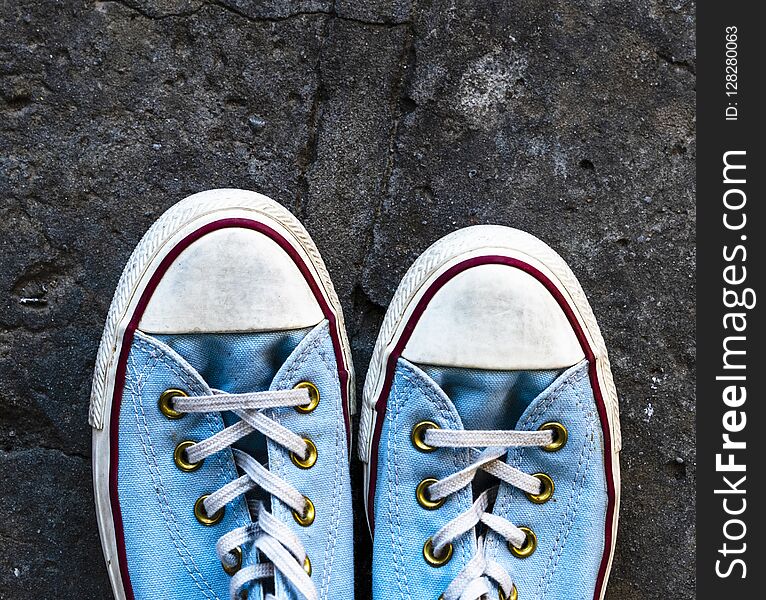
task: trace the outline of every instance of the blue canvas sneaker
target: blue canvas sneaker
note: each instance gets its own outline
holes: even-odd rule
[[[317,249],[299,222],[284,208],[260,194],[237,190],[214,190],[190,196],[170,209],[151,227],[130,258],[114,295],[96,362],[90,412],[93,435],[93,471],[99,530],[115,598],[140,600],[287,599],[351,599],[353,595],[353,543],[349,467],[349,419],[352,411],[353,373],[340,305]]]
[[[525,232],[497,226],[478,226],[457,231],[434,244],[410,268],[396,292],[384,320],[367,375],[360,427],[360,452],[365,468],[367,515],[373,534],[373,597],[377,600],[405,599],[600,600],[604,595],[614,549],[618,514],[620,437],[617,399],[604,342],[582,288],[561,258],[545,244]]]

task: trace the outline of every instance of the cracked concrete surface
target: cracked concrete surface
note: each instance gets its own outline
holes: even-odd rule
[[[475,223],[501,223],[525,229],[545,239],[569,261],[594,305],[610,350],[621,401],[624,438],[622,523],[608,599],[639,600],[648,590],[684,600],[694,598],[694,394],[694,94],[695,90],[694,3],[683,0],[493,0],[372,0],[365,2],[317,0],[146,0],[94,1],[2,0],[0,8],[0,346],[0,598],[109,598],[92,505],[87,407],[94,356],[112,291],[129,253],[147,227],[170,205],[196,190],[227,186],[258,190],[282,202],[305,222],[327,261],[345,309],[360,385],[383,312],[408,264],[431,243],[451,230]],[[358,598],[369,597],[369,540],[357,497]]]

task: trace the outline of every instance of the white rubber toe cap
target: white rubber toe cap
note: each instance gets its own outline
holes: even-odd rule
[[[426,307],[402,353],[404,358],[417,364],[422,364],[480,369],[515,370],[557,369],[572,366],[584,358],[583,350],[565,314],[555,299],[537,279],[517,268],[500,264],[485,264],[472,267],[456,275],[439,289]]]
[[[314,326],[325,317],[308,284],[295,263],[277,243],[260,232],[244,228],[230,227],[210,232],[191,244],[181,253],[162,277],[148,304],[139,324],[139,329],[149,333],[242,332],[286,330]]]

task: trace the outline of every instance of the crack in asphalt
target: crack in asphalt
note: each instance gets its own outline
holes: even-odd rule
[[[362,266],[362,273],[367,271],[372,249],[375,241],[375,234],[383,209],[383,204],[389,195],[396,162],[396,145],[400,130],[400,125],[403,114],[402,102],[404,95],[408,73],[407,68],[414,65],[415,40],[416,36],[413,18],[417,9],[417,1],[413,0],[410,9],[409,18],[407,22],[407,34],[400,50],[398,65],[398,75],[392,89],[390,105],[393,116],[389,131],[387,158],[382,180],[382,188],[370,222],[368,233],[364,246]]]
[[[696,69],[694,65],[687,60],[678,60],[673,55],[657,49],[656,53],[657,57],[663,61],[679,69],[687,71],[696,77]]]
[[[297,178],[296,194],[294,210],[299,219],[305,217],[303,203],[308,196],[309,188],[308,172],[316,162],[319,136],[319,123],[322,112],[322,96],[324,92],[324,81],[322,73],[322,60],[331,32],[333,20],[325,17],[321,39],[314,68],[314,74],[316,78],[316,84],[308,117],[308,133],[306,141],[297,158],[299,172]],[[333,11],[336,3],[333,1]]]
[[[91,462],[91,456],[82,452],[60,448],[53,446],[37,445],[30,447],[12,448],[0,449],[0,453],[6,457],[16,455],[29,454],[38,451],[53,452],[67,457]]]
[[[186,18],[195,16],[207,7],[216,7],[254,23],[278,23],[301,17],[329,17],[366,26],[392,28],[410,25],[410,21],[391,21],[385,20],[377,21],[348,16],[337,13],[334,2],[330,10],[322,11],[297,11],[286,15],[274,16],[253,16],[242,10],[228,4],[222,0],[210,0],[204,1],[196,8],[187,11],[163,13],[159,14],[149,11],[126,0],[103,0],[100,4],[112,3],[120,5],[150,20],[163,20],[173,18]]]

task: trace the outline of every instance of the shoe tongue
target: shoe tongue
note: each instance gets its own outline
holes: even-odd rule
[[[451,400],[466,430],[514,430],[520,418],[535,398],[552,384],[560,374],[562,370],[528,371],[498,371],[445,367],[426,366],[421,367]],[[496,479],[483,471],[478,471],[472,483],[473,498],[498,483]]]
[[[154,335],[157,339],[166,344],[183,357],[200,375],[211,389],[216,389],[231,393],[241,393],[268,390],[275,375],[295,348],[311,329],[305,329],[274,332],[240,333],[199,333]]]
[[[211,389],[219,390],[229,393],[242,393],[268,390],[276,374],[301,341],[312,329],[304,329],[274,332],[162,334],[154,336],[181,355],[200,375]],[[268,454],[265,436],[256,431],[236,442],[233,446],[245,452],[263,464],[268,464]],[[240,418],[230,412],[223,412],[223,419],[226,426],[234,425]]]
[[[552,384],[560,374],[562,370],[528,371],[493,371],[450,367],[420,366],[425,372],[444,392],[451,400],[459,415],[466,430],[511,430],[515,428],[520,417],[535,398]]]

